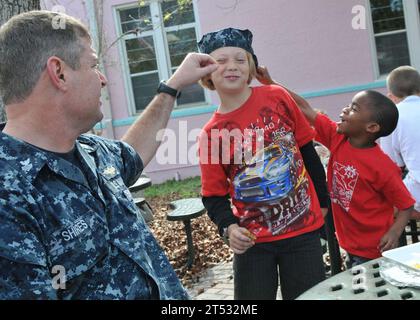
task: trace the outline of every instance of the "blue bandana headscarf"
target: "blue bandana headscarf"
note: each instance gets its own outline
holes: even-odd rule
[[[237,29],[233,28],[228,28],[217,31],[208,33],[203,36],[198,45],[200,52],[208,54],[219,48],[228,46],[241,48],[252,54],[256,67],[258,67],[258,61],[256,56],[252,48],[252,41],[253,37],[252,33],[248,29],[244,30]]]

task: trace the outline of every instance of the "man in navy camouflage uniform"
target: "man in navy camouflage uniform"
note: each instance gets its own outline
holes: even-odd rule
[[[84,134],[103,118],[100,108],[100,92],[107,82],[105,76],[99,71],[96,53],[91,47],[91,39],[85,26],[70,16],[44,11],[34,11],[14,17],[0,29],[0,92],[4,102],[8,120],[0,135],[0,299],[187,299],[187,294],[135,205],[127,187],[136,181],[145,165],[152,159],[159,144],[156,140],[156,133],[166,126],[176,97],[166,93],[159,93],[120,141],[115,141]],[[177,71],[166,83],[177,91],[217,69],[209,55],[189,54]],[[65,28],[56,28],[58,18],[65,23]]]

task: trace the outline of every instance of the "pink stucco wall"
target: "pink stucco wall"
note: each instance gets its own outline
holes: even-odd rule
[[[314,1],[302,0],[291,1],[287,0],[243,0],[239,1],[213,0],[211,1],[197,1],[202,33],[231,26],[250,29],[254,35],[254,49],[262,65],[268,66],[274,78],[302,92],[313,91],[342,86],[374,81],[368,34],[367,30],[353,30],[351,22],[353,18],[352,9],[355,5],[365,4],[365,0],[348,0],[344,1],[328,0],[318,0]],[[236,4],[236,6],[225,9]]]
[[[261,64],[268,66],[271,74],[275,79],[299,93],[318,92],[343,87],[348,87],[375,82],[371,52],[370,35],[368,30],[353,30],[352,25],[352,8],[356,5],[367,5],[367,0],[310,0],[198,0],[194,1],[198,15],[199,32],[204,33],[227,27],[248,28],[254,33],[253,46]],[[122,120],[130,117],[118,43],[105,51],[104,58],[113,120]],[[160,165],[154,160],[147,166],[146,171],[156,183],[173,178],[178,175],[182,178],[199,174],[198,166],[181,164],[175,165]],[[116,6],[138,2],[123,0],[102,0],[103,16],[98,18],[103,20],[102,38],[106,49],[117,37],[114,15]],[[349,103],[355,92],[340,94],[326,95],[308,100],[314,107],[325,110],[333,119],[337,119],[343,106]],[[208,113],[188,117],[171,119],[168,128],[178,133],[179,121],[187,121],[189,130],[202,127],[212,114]],[[62,0],[67,12],[87,21],[85,1]],[[116,126],[114,130],[115,137],[120,138],[129,126]],[[212,93],[211,104],[218,105],[218,97]],[[55,3],[58,1],[46,0],[43,3]],[[194,144],[190,142],[188,147]]]

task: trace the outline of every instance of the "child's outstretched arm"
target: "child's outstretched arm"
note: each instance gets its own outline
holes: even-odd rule
[[[399,239],[401,235],[409,220],[411,214],[413,210],[413,206],[407,209],[399,211],[393,224],[386,234],[381,238],[379,245],[379,249],[381,252],[389,250],[394,248],[398,246]]]
[[[257,75],[256,77],[259,82],[265,85],[277,85],[283,88],[290,94],[309,122],[312,126],[314,124],[317,113],[309,104],[305,99],[287,88],[272,79],[266,67],[262,66],[258,66]]]
[[[328,211],[329,196],[328,194],[326,182],[325,170],[315,149],[312,141],[299,148],[306,168],[314,184],[315,188],[320,204],[323,216],[325,217]],[[310,107],[306,100],[279,84],[271,78],[266,67],[259,66],[257,72],[257,78],[263,85],[277,85],[282,87],[290,94],[311,124],[313,124],[317,113]]]

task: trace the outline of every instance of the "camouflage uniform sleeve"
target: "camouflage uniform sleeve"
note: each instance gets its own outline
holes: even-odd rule
[[[16,262],[0,256],[0,268],[1,272],[0,283],[0,300],[17,300],[52,299],[57,299],[56,291],[52,285],[52,280],[46,267],[39,266],[22,262]]]
[[[103,156],[108,156],[113,155],[115,156],[114,160],[117,164],[122,178],[126,186],[130,186],[135,183],[140,176],[143,170],[143,163],[141,158],[139,154],[128,144],[122,141],[110,140],[110,139],[95,137],[96,140],[100,142],[106,155]]]
[[[10,193],[1,195],[0,191],[0,299],[55,299],[57,296],[52,284],[52,279],[47,265],[47,261],[44,247],[37,236],[36,225],[35,219],[27,212],[23,209],[23,205],[16,202],[17,196]]]
[[[126,185],[130,186],[135,183],[140,176],[143,170],[143,163],[141,159],[139,154],[128,144],[119,140],[118,144],[120,151],[122,162],[121,175]]]

